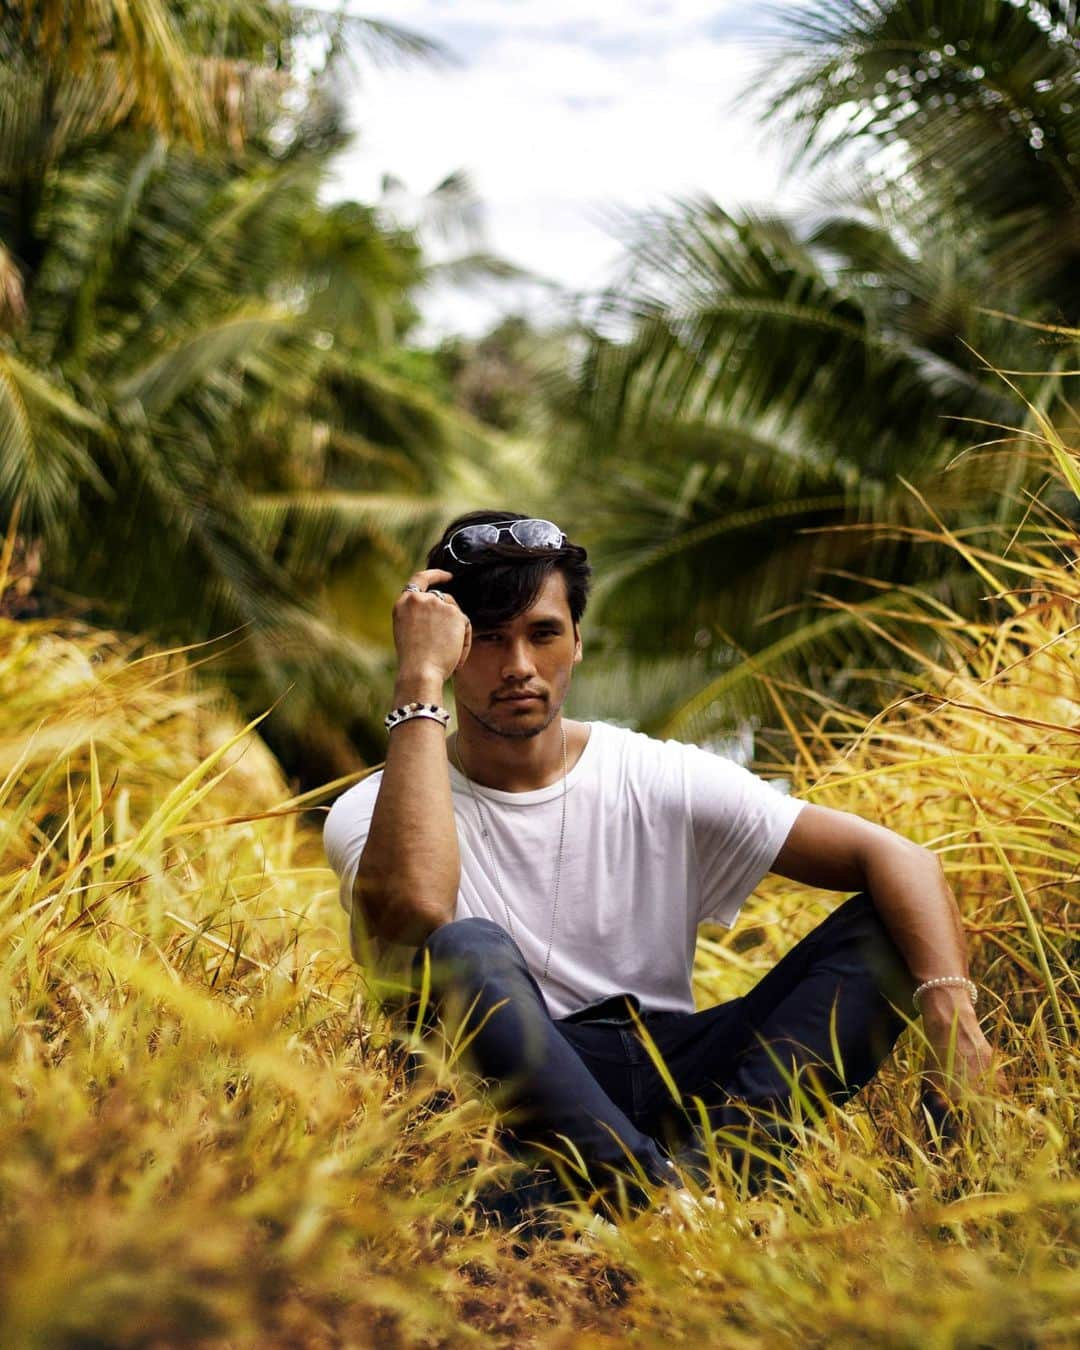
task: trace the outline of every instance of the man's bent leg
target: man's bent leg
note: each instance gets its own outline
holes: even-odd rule
[[[600,1087],[579,1055],[559,1032],[548,1011],[540,989],[515,942],[505,930],[487,919],[469,918],[448,923],[433,932],[416,954],[417,967],[430,958],[433,992],[441,1011],[452,1020],[455,1030],[463,1018],[470,1064],[482,1077],[498,1085],[498,1100],[513,1109],[513,1138],[547,1145],[562,1154],[566,1151],[561,1135],[579,1149],[594,1185],[603,1190],[609,1186],[614,1172],[627,1173],[635,1161],[653,1183],[670,1180],[671,1166],[653,1139],[639,1130]]]
[[[677,1048],[668,1063],[685,1098],[700,1096],[707,1105],[711,1126],[731,1138],[754,1138],[759,1146],[777,1150],[791,1142],[790,1120],[796,1086],[812,1098],[818,1094],[840,1104],[852,1097],[873,1078],[912,1012],[911,995],[915,983],[865,892],[844,903],[779,961],[744,998],[729,1006],[732,1016],[718,1016],[719,1009],[697,1015],[704,1019],[713,1014],[721,1043],[710,1046],[708,1037],[698,1038],[688,1062],[679,1062]],[[768,1168],[751,1162],[750,1170],[762,1175]],[[739,1044],[732,1054],[732,1035]]]

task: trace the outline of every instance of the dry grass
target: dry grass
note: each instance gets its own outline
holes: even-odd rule
[[[936,628],[944,654],[868,728],[832,706],[798,730],[797,793],[889,823],[940,851],[971,930],[974,968],[988,995],[987,1024],[1008,1059],[1012,1096],[971,1106],[964,1140],[943,1154],[931,1150],[917,1108],[918,1035],[914,1029],[860,1106],[806,1126],[797,1165],[785,1182],[753,1202],[737,1203],[719,1158],[715,1185],[730,1207],[690,1233],[651,1213],[591,1249],[544,1239],[525,1252],[508,1236],[461,1219],[469,1187],[503,1169],[485,1109],[462,1098],[435,1110],[431,1082],[453,1086],[453,1067],[434,1065],[434,1078],[407,1087],[385,1024],[363,1000],[317,835],[254,734],[198,687],[183,655],[141,654],[127,641],[78,627],[0,621],[0,836],[0,1052],[8,1085],[0,1104],[0,1344],[7,1346],[626,1345],[1064,1346],[1074,1342],[1077,1315],[1075,966],[1070,903],[1079,869],[1076,535],[1037,508],[1012,542],[951,540],[984,575],[988,599],[977,615],[950,614],[926,602],[872,619],[905,644],[916,625]],[[696,980],[703,1003],[738,993],[833,902],[769,878],[740,929],[702,941]],[[1048,437],[1043,446],[1067,482],[1076,459]]]

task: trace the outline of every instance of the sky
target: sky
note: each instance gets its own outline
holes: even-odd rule
[[[617,222],[635,210],[704,191],[726,205],[799,205],[805,180],[786,170],[780,138],[764,136],[746,92],[767,56],[769,6],[754,0],[597,0],[585,7],[577,0],[397,0],[391,11],[363,11],[437,40],[456,58],[453,65],[374,69],[362,62],[348,100],[358,139],[340,160],[332,195],[377,200],[385,173],[405,184],[391,200],[409,223],[419,200],[452,172],[466,171],[483,205],[485,248],[572,291],[598,290],[610,277],[621,255]],[[442,287],[424,300],[427,333],[485,330],[502,311],[525,309],[542,321],[552,308],[546,289],[489,285],[480,294]],[[428,241],[442,257],[465,250],[465,243]]]

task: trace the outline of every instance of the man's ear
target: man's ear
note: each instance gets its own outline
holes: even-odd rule
[[[573,664],[578,664],[582,659],[583,652],[579,625],[574,623],[575,645],[573,660]]]

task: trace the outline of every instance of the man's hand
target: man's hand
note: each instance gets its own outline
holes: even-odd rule
[[[950,1107],[960,1101],[966,1088],[987,1094],[1008,1092],[1008,1084],[997,1066],[995,1053],[981,1030],[966,991],[943,987],[926,991],[921,1000],[923,1027],[931,1051],[932,1065],[928,1070],[929,1087],[923,1096],[924,1107],[928,1110],[938,1132],[947,1138],[955,1135],[956,1121]]]
[[[453,574],[442,569],[425,569],[414,574],[396,602],[393,611],[393,630],[398,659],[398,686],[403,690],[422,689],[421,701],[430,701],[424,695],[436,684],[441,694],[442,685],[467,659],[471,646],[471,624],[452,598],[438,591],[439,583],[452,580]]]

